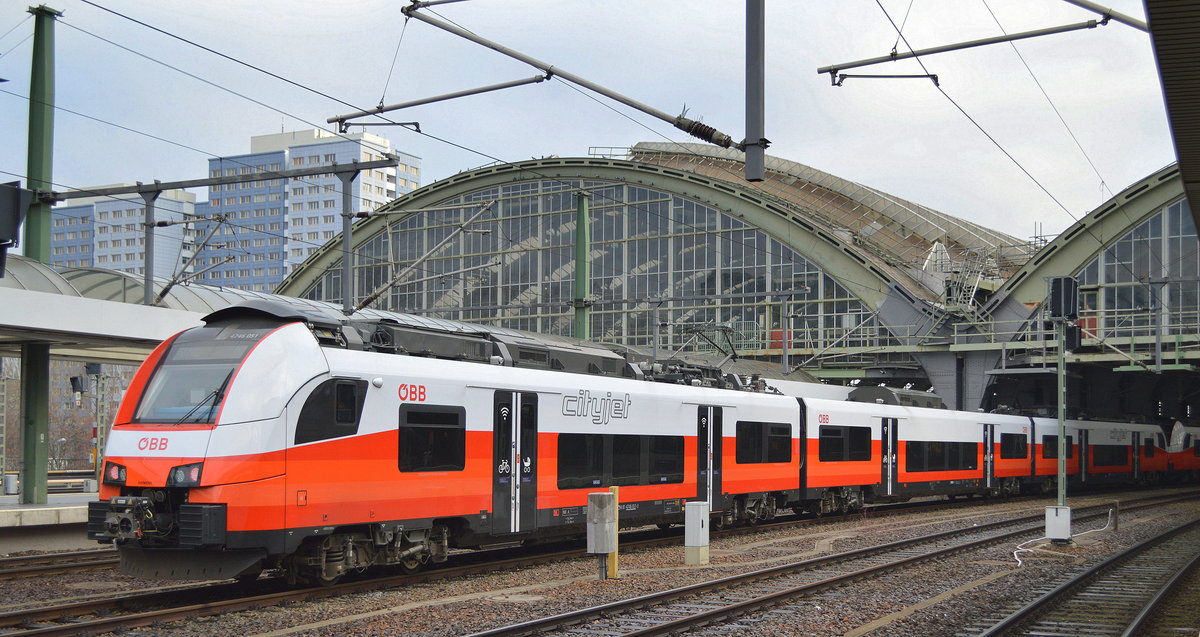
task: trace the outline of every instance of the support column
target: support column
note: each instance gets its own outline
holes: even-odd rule
[[[55,95],[54,21],[62,13],[42,5],[28,10],[35,16],[31,77],[30,83],[27,164],[27,186],[30,190],[47,192],[53,190],[52,177],[54,109]],[[22,247],[25,256],[43,263],[50,263],[51,216],[50,204],[38,198],[30,205],[24,224]]]
[[[35,17],[29,104],[27,171],[28,189],[36,191],[53,191],[52,175],[54,106],[55,98],[54,51],[54,22],[61,12],[42,5],[29,10]],[[44,504],[47,500],[48,431],[49,411],[49,344],[22,344],[21,353],[21,393],[23,432],[23,461],[21,467],[21,504]],[[23,251],[27,257],[46,264],[50,261],[51,217],[50,203],[37,199],[29,208],[24,226]]]
[[[144,292],[143,305],[153,305],[155,297],[153,289],[154,257],[155,201],[162,192],[156,189],[152,191],[140,191],[144,204],[144,229],[143,274]]]
[[[21,349],[21,396],[23,431],[22,442],[23,449],[20,484],[20,503],[25,504],[46,504],[47,498],[49,396],[49,344],[24,344]]]
[[[342,184],[342,267],[341,271],[342,279],[343,313],[349,317],[353,312],[354,304],[352,226],[354,213],[352,209],[352,182],[357,177],[359,169],[355,166],[349,169],[343,169],[335,172]],[[357,164],[356,160],[351,164]]]
[[[1058,421],[1057,462],[1058,483],[1057,490],[1057,506],[1062,507],[1066,506],[1066,484],[1067,448],[1065,424],[1066,416],[1066,393],[1065,320],[1055,320],[1057,341],[1057,384],[1056,388]]]
[[[591,302],[588,298],[590,290],[590,232],[589,193],[582,191],[576,193],[577,208],[575,238],[574,297],[572,305],[574,309],[574,328],[573,337],[581,339],[590,339],[591,334],[590,323],[590,308]]]
[[[765,150],[769,143],[765,136],[765,0],[746,0],[746,53],[745,102],[746,136],[744,143],[744,177],[749,182],[763,181],[765,177]]]

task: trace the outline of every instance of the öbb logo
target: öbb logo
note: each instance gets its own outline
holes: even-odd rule
[[[410,384],[400,384],[398,390],[398,395],[401,401],[425,402],[427,391],[426,385]]]
[[[137,446],[139,450],[146,451],[146,450],[159,451],[167,449],[169,440],[165,437],[153,438],[155,437],[143,437],[138,440]]]

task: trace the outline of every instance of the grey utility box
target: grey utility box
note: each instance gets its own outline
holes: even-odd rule
[[[617,552],[617,514],[614,495],[610,492],[588,493],[587,530],[587,552],[594,554],[605,554]]]
[[[12,474],[4,474],[3,479],[3,491],[5,495],[15,495],[19,493],[19,475],[14,473]]]
[[[709,541],[710,509],[708,501],[692,501],[685,504],[685,564],[692,565],[709,564]]]
[[[1071,538],[1071,508],[1066,506],[1049,506],[1045,508],[1046,522],[1046,536],[1051,540],[1057,543],[1070,542]]]

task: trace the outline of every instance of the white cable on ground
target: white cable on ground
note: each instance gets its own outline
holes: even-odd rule
[[[1036,551],[1050,553],[1056,555],[1069,557],[1068,554],[1036,548],[1023,548],[1028,544],[1042,541],[1048,539],[1048,536],[1044,536],[1018,544],[1016,550],[1013,551],[1013,557],[1017,562],[1019,567],[1023,567],[1023,562],[1018,555],[1024,552],[1032,552]],[[1072,538],[1077,537],[1091,533],[1107,530],[1112,526],[1115,509],[1108,509],[1108,519],[1103,527],[1082,532],[1071,536]]]

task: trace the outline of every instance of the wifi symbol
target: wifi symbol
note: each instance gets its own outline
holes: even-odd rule
[[[505,406],[500,408],[500,414],[502,419],[508,419],[510,412],[510,408],[507,406]]]

